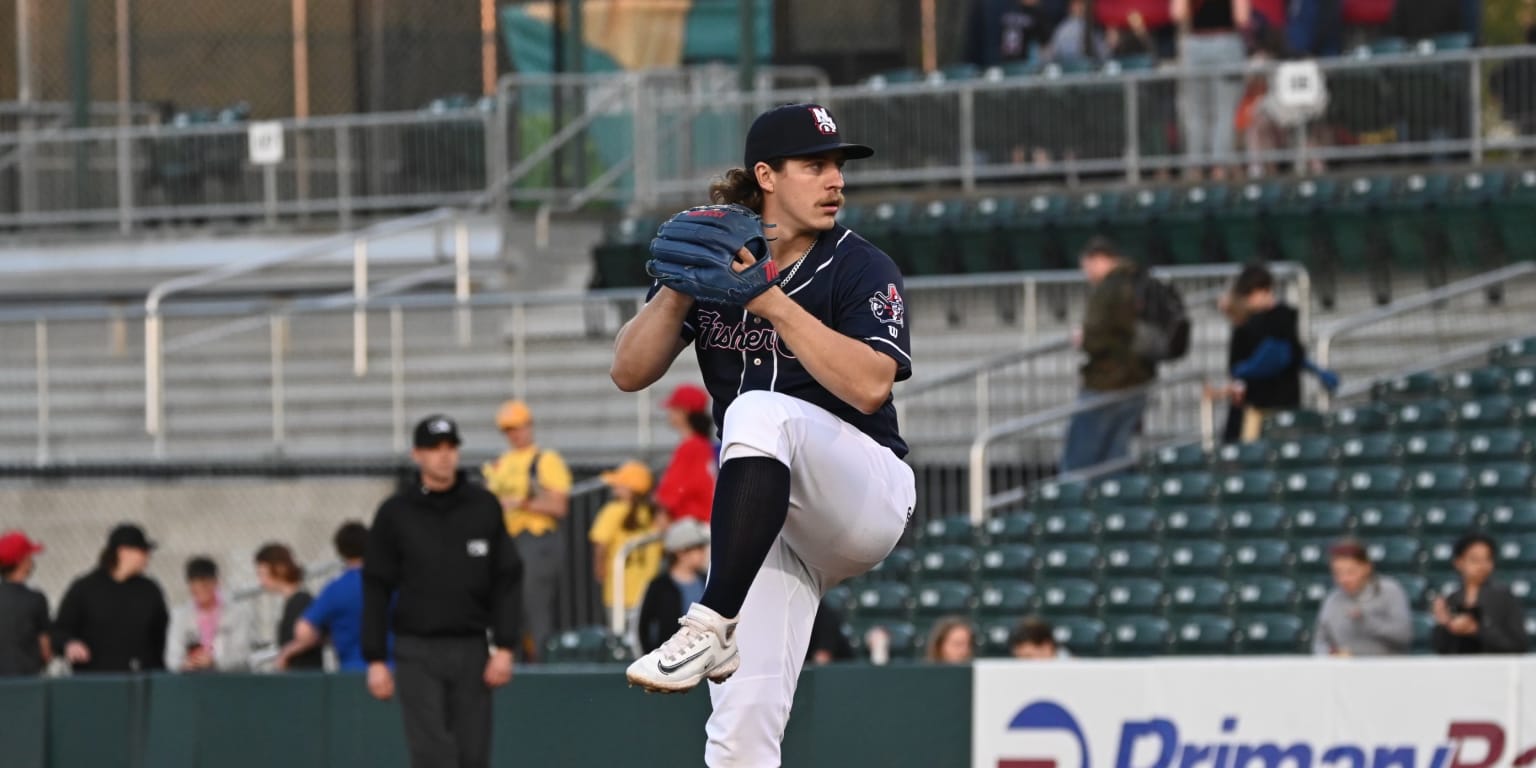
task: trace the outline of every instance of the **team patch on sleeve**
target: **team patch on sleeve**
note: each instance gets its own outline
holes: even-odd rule
[[[904,301],[894,283],[889,283],[885,292],[877,291],[869,298],[870,311],[881,323],[889,325],[904,326],[905,310]]]

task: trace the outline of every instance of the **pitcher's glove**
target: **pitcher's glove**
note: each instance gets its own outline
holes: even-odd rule
[[[663,285],[705,302],[742,306],[773,286],[779,274],[771,257],[761,217],[743,205],[703,205],[682,211],[661,225],[650,245],[652,257],[646,264],[647,273]],[[743,246],[757,259],[755,264],[739,272],[731,268]]]

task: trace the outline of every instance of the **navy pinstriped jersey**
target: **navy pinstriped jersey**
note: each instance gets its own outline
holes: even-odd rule
[[[743,308],[696,302],[685,320],[682,337],[693,344],[707,388],[713,400],[715,423],[723,425],[725,410],[740,393],[761,390],[785,393],[826,409],[904,458],[909,449],[900,436],[894,404],[890,398],[877,412],[866,416],[825,389],[805,370],[768,321],[750,314]],[[840,224],[822,234],[791,279],[780,279],[780,288],[823,324],[896,360],[898,382],[911,377],[910,326],[903,296],[904,282],[895,264],[885,253]]]

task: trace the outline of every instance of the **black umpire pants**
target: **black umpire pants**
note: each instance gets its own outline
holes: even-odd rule
[[[395,645],[397,695],[400,701],[405,735],[413,768],[489,768],[490,762],[492,713],[492,692],[484,683],[484,671],[489,656],[485,637],[438,637],[398,636]]]

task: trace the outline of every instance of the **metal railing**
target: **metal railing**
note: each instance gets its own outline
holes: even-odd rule
[[[629,556],[638,549],[662,541],[665,532],[654,532],[628,541],[613,554],[609,567],[609,612],[608,621],[610,629],[616,637],[624,637],[627,631],[626,586],[626,564]]]

